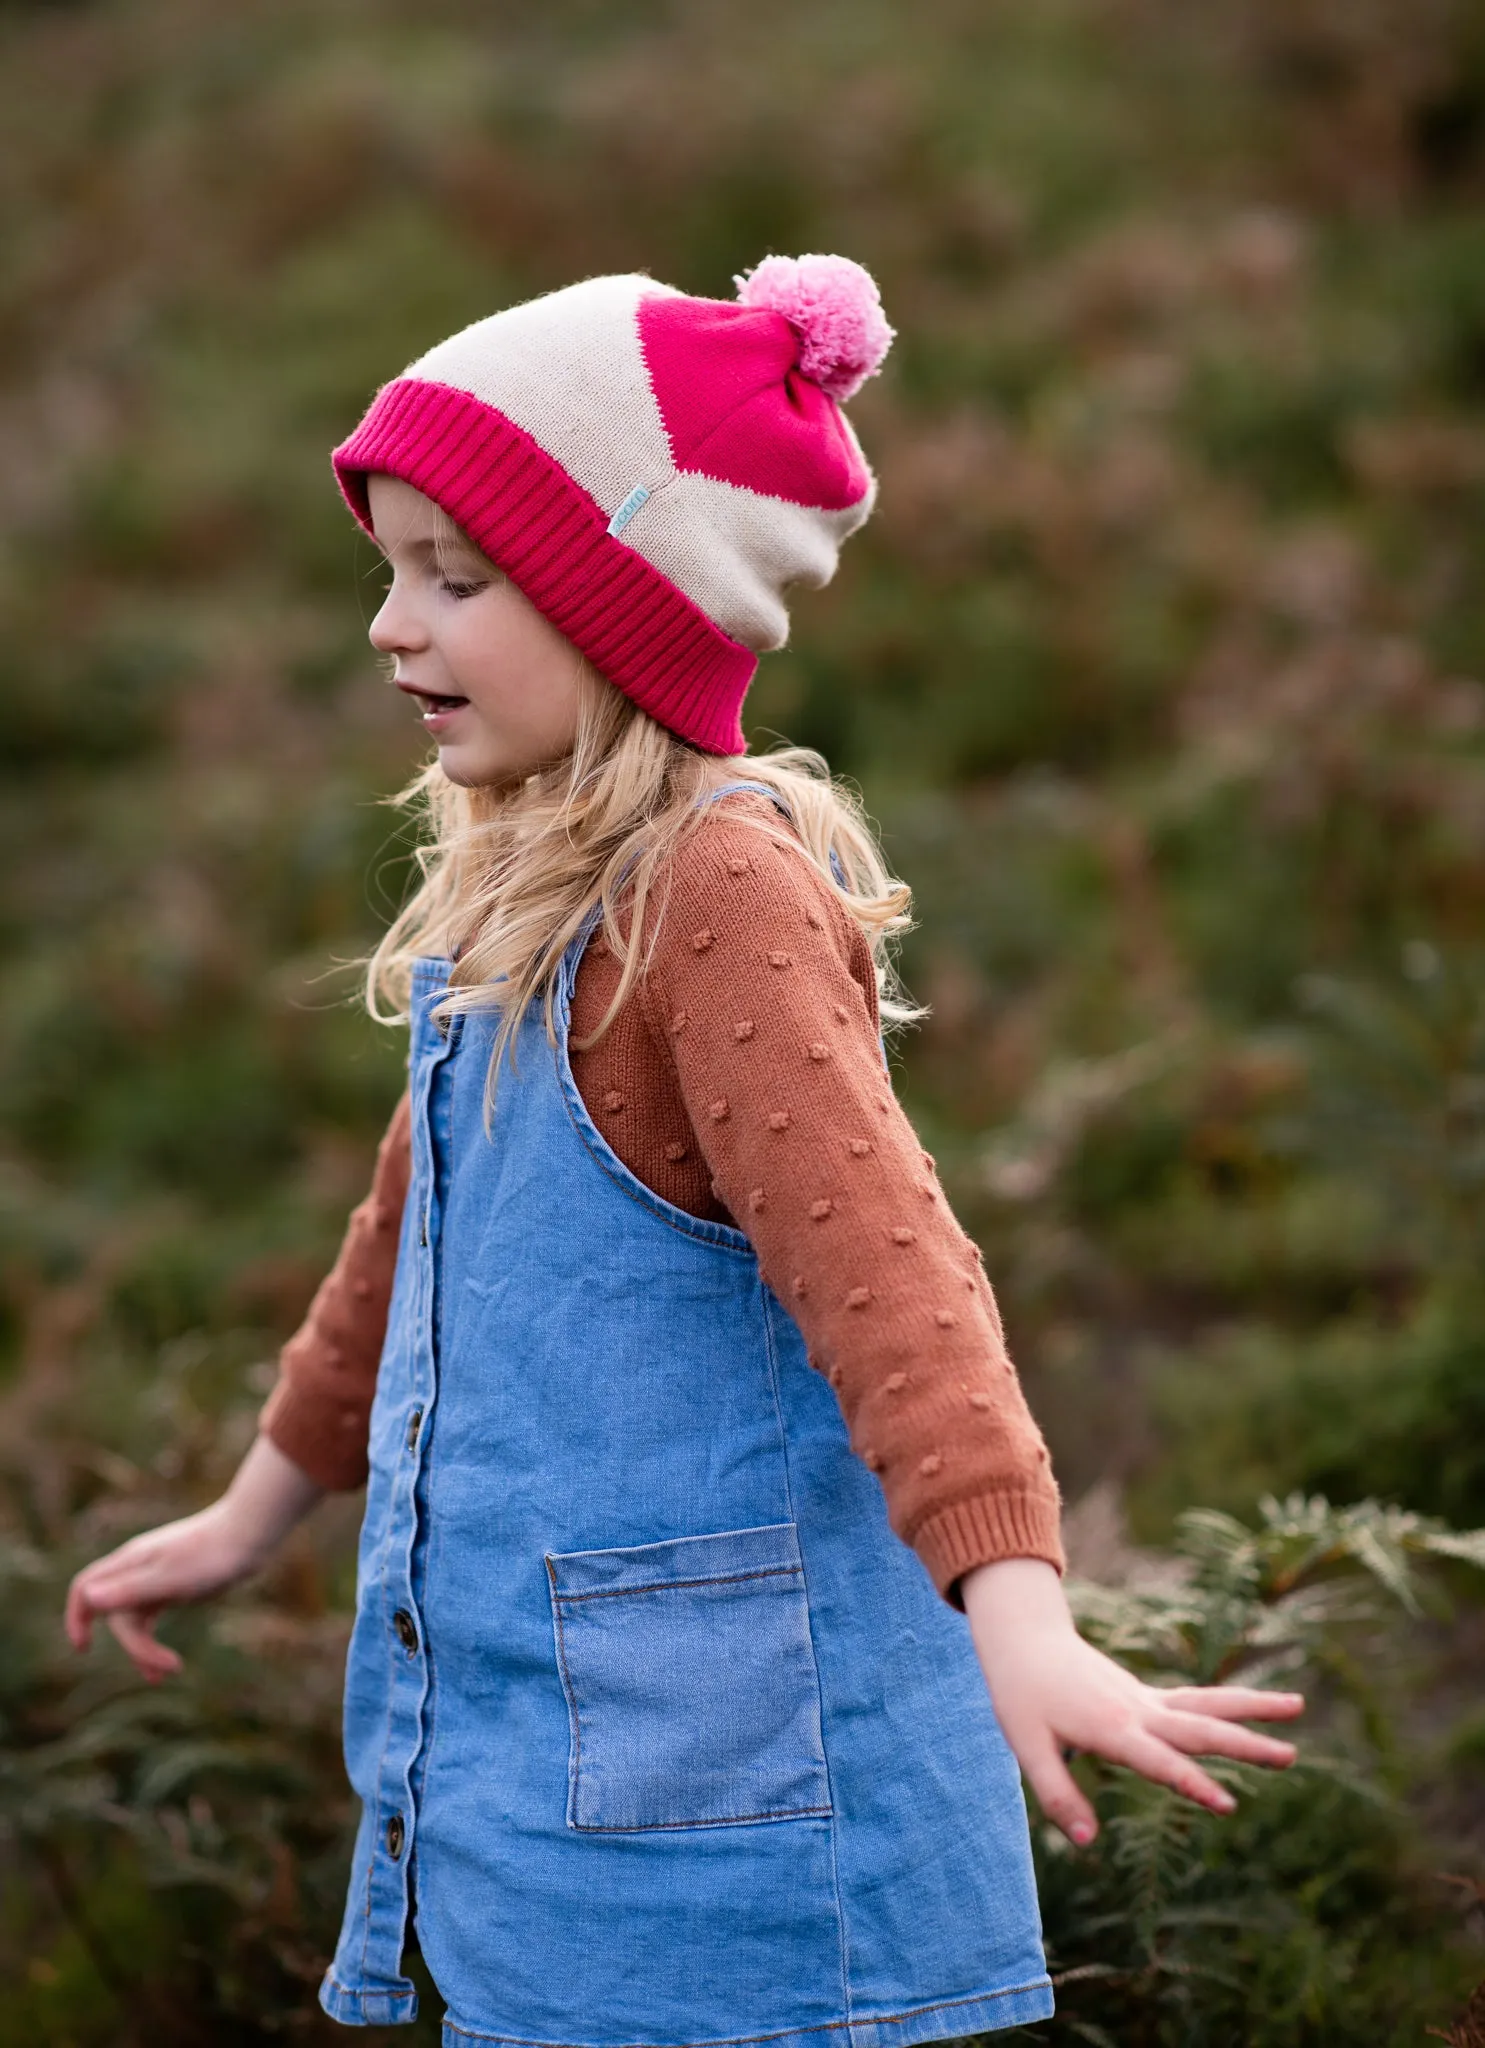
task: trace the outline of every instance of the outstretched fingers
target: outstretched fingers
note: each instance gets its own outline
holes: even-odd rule
[[[1153,1782],[1164,1784],[1177,1793],[1215,1812],[1229,1814],[1237,1804],[1232,1795],[1189,1757],[1144,1725],[1133,1724],[1103,1751],[1108,1760],[1125,1765]]]
[[[1294,1718],[1305,1710],[1305,1700],[1303,1694],[1240,1686],[1180,1686],[1160,1689],[1160,1700],[1174,1709],[1227,1719],[1248,1719],[1269,1720]]]
[[[1218,1755],[1241,1761],[1282,1769],[1293,1763],[1297,1754],[1295,1745],[1209,1714],[1162,1709],[1150,1717],[1150,1730],[1172,1746],[1188,1754]]]
[[[183,1668],[179,1655],[154,1638],[153,1628],[173,1589],[162,1586],[158,1560],[147,1546],[136,1551],[115,1553],[78,1573],[69,1586],[64,1611],[64,1629],[73,1647],[80,1651],[90,1648],[95,1621],[103,1620],[144,1677],[153,1683]]]
[[[91,1603],[85,1575],[80,1573],[72,1580],[67,1593],[64,1614],[64,1627],[74,1649],[85,1650],[91,1645],[94,1609]]]
[[[75,1649],[86,1649],[91,1641],[93,1621],[124,1605],[140,1606],[148,1595],[146,1576],[137,1566],[105,1559],[77,1574],[69,1586],[64,1613],[66,1631]]]
[[[119,1609],[107,1615],[108,1626],[122,1647],[148,1682],[157,1683],[182,1668],[182,1658],[173,1650],[156,1640],[152,1632],[161,1609],[153,1608]]]
[[[1060,1750],[1049,1730],[1042,1730],[1018,1745],[1018,1760],[1045,1816],[1079,1847],[1092,1841],[1098,1830],[1094,1810],[1067,1768]]]

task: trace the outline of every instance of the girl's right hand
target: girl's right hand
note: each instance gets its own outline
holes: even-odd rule
[[[70,1641],[79,1652],[90,1647],[94,1620],[103,1619],[146,1681],[155,1684],[181,1669],[181,1656],[154,1637],[158,1616],[169,1606],[204,1598],[248,1576],[262,1565],[284,1535],[319,1499],[323,1490],[262,1435],[256,1439],[225,1494],[202,1511],[134,1537],[77,1573],[69,1586],[64,1623]]]
[[[182,1668],[180,1655],[155,1639],[152,1629],[164,1607],[205,1597],[250,1574],[258,1560],[227,1515],[225,1497],[198,1513],[140,1534],[78,1572],[70,1584],[64,1619],[69,1639],[78,1651],[90,1647],[94,1619],[104,1620],[145,1679],[154,1684]]]

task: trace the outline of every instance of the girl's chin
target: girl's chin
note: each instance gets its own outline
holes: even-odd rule
[[[571,742],[564,746],[559,742],[544,750],[514,758],[511,749],[480,745],[480,737],[466,737],[461,741],[451,733],[445,736],[435,736],[440,766],[449,780],[463,787],[517,789],[542,770],[566,758],[571,751]]]
[[[449,781],[467,788],[518,787],[535,769],[513,767],[508,760],[480,756],[480,749],[448,740],[438,744],[439,764]]]

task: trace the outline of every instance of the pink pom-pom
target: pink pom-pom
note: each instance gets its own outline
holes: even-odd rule
[[[880,367],[895,336],[884,315],[876,282],[860,264],[839,255],[809,254],[794,258],[769,254],[746,274],[733,277],[739,301],[748,306],[771,308],[786,317],[802,334],[798,367],[802,375],[821,386],[836,402],[846,402]]]

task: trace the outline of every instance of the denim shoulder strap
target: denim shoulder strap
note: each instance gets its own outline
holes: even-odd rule
[[[589,908],[578,930],[569,944],[560,971],[570,994],[579,960],[602,915],[602,901],[595,901]],[[775,790],[766,784],[749,780],[740,780],[705,790],[697,800],[697,808],[733,792],[748,790],[768,797],[792,824],[792,813],[786,800]],[[833,846],[829,851],[832,873],[839,886],[845,889],[847,880],[844,867]],[[886,1058],[883,1048],[884,1066]]]
[[[792,823],[792,814],[786,800],[774,789],[764,783],[742,780],[716,787],[704,793],[698,803],[711,802],[724,795],[742,790],[749,790],[769,797]],[[835,879],[843,889],[846,885],[846,873],[838,855],[833,846],[830,850],[831,869]]]
[[[718,797],[734,797],[745,790],[755,797],[767,797],[793,824],[793,814],[775,788],[768,788],[767,782],[719,782],[716,788],[706,788],[696,800],[696,809],[701,809],[704,803],[717,803]]]

